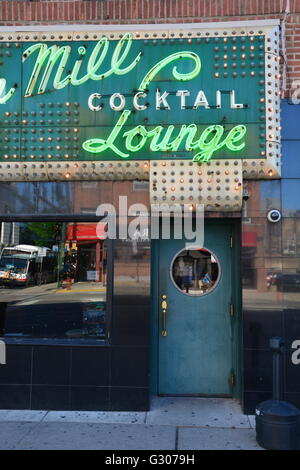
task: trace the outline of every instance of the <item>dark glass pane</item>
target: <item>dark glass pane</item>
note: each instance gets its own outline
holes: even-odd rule
[[[282,141],[282,178],[300,178],[300,161],[299,156],[300,140],[295,140],[291,141]],[[299,139],[299,134],[297,135],[298,139]]]
[[[282,179],[282,209],[284,217],[300,217],[300,198],[298,197],[300,189],[300,179]]]
[[[291,260],[300,256],[300,218],[284,218],[282,224],[282,239],[283,237],[282,246],[282,253],[285,258]],[[299,264],[295,264],[297,260],[294,260],[294,264],[290,266],[286,266],[288,269],[289,267],[293,268],[294,266],[300,268]]]
[[[96,216],[97,207],[101,204],[113,203],[117,213],[119,212],[119,196],[126,195],[128,208],[131,204],[139,203],[149,207],[149,193],[148,182],[132,181],[79,181],[77,182],[54,182],[0,183],[0,215],[15,214],[19,216],[30,215],[40,216],[41,214],[45,216],[49,215],[86,214]]]
[[[281,180],[271,180],[269,181],[247,181],[245,184],[245,188],[248,193],[248,199],[244,201],[243,218],[245,223],[249,223],[249,219],[252,217],[266,217],[269,210],[274,209],[281,210]]]
[[[248,218],[247,223],[244,221],[242,225],[242,249],[243,257],[259,257],[272,258],[281,256],[282,252],[282,221],[275,223],[268,222],[265,213],[265,217],[254,217]]]
[[[150,271],[151,249],[150,239],[144,234],[144,230],[141,226],[141,236],[138,236],[134,239],[118,239],[114,241],[114,298],[113,296],[112,340],[114,344],[146,345],[149,343],[150,313]]]
[[[296,105],[291,104],[290,100],[281,100],[281,120],[284,124],[282,128],[282,132],[281,134],[283,140],[288,139],[299,139],[299,125],[298,125],[300,117],[300,110],[299,106],[294,106]]]
[[[283,294],[280,290],[279,281],[283,272],[279,269],[272,272],[266,268],[258,268],[254,269],[250,268],[245,268],[242,270],[243,292],[243,309],[246,310],[256,311],[271,310],[275,311],[278,310],[282,310],[282,304]]]

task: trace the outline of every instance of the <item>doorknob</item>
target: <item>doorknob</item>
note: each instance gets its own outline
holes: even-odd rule
[[[166,295],[162,295],[162,299],[163,299],[161,304],[162,312],[162,336],[167,336],[166,325],[166,319],[167,303],[166,299],[167,297]]]

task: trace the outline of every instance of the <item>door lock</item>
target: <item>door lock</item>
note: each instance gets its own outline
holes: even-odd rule
[[[166,299],[167,297],[166,295],[162,295],[162,299],[163,299],[161,304],[162,312],[162,336],[167,336],[166,323],[166,317],[167,307],[167,303]]]

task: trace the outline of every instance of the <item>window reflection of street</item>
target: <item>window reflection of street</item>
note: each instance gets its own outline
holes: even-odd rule
[[[75,287],[70,290],[58,289],[55,283],[23,289],[10,289],[5,287],[1,289],[1,301],[2,305],[7,302],[6,311],[0,314],[5,317],[3,336],[10,337],[76,338],[104,338],[106,334],[106,288],[98,286],[91,282],[89,283],[77,283]]]
[[[80,224],[80,230],[76,230],[78,224],[48,224],[44,223],[42,227],[37,224],[22,224],[26,228],[20,231],[20,243],[3,247],[0,259],[0,335],[9,338],[46,338],[66,340],[76,338],[102,340],[106,338],[107,309],[106,302],[107,267],[107,245],[104,239],[100,240],[96,230],[97,224]]]
[[[284,303],[284,308],[295,309],[300,308],[300,288],[296,288],[296,290],[288,289],[283,291],[280,286],[274,285],[269,286],[263,291],[260,289],[243,289],[243,300],[244,308],[252,310],[282,310]]]

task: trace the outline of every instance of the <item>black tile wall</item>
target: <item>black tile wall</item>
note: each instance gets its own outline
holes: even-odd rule
[[[300,393],[300,366],[299,368],[300,362],[300,341],[295,349],[287,349],[285,353],[285,392],[288,393],[296,393],[296,392]]]
[[[7,365],[0,365],[0,409],[34,409],[69,410],[96,410],[100,411],[115,410],[119,411],[132,409],[143,410],[149,410],[149,381],[148,372],[149,352],[148,347],[109,346],[89,347],[83,347],[16,345],[8,344]]]
[[[300,410],[300,393],[285,393],[284,397],[284,401],[285,400],[289,402],[295,406]]]
[[[146,387],[148,384],[148,365],[149,361],[148,354],[148,348],[116,347],[112,349],[111,386],[129,386]]]
[[[298,340],[300,342],[300,305],[299,308],[284,308],[283,312],[284,324],[284,335],[286,342],[287,347],[291,348],[293,343]],[[287,299],[283,299],[286,304],[288,301]],[[294,305],[292,299],[290,301]]]
[[[20,346],[16,347],[13,345],[6,345],[6,365],[0,365],[0,384],[31,384],[31,372],[32,350],[32,346]]]
[[[31,386],[29,385],[4,385],[0,384],[0,409],[30,409]]]
[[[243,412],[246,414],[255,414],[255,407],[260,403],[264,401],[272,399],[272,392],[244,391],[243,398]]]
[[[70,410],[69,401],[69,386],[38,385],[33,385],[31,389],[31,409],[42,410]]]
[[[149,392],[148,388],[142,388],[120,387],[112,387],[111,390],[110,401],[111,399],[111,410],[117,411],[121,409],[125,411],[140,411],[149,410]]]
[[[245,390],[260,391],[267,391],[272,390],[272,355],[270,351],[260,350],[244,350],[244,368],[245,373],[244,382]]]
[[[33,364],[32,383],[38,385],[44,384],[45,385],[51,384],[52,385],[68,385],[69,381],[70,359],[70,348],[62,348],[53,346],[37,346],[33,348]]]
[[[73,386],[109,386],[110,364],[110,352],[109,348],[103,347],[99,348],[92,347],[88,348],[72,348],[71,373],[70,384]]]
[[[265,311],[253,310],[245,310],[243,322],[244,322],[244,347],[248,349],[268,349],[269,345],[269,338],[273,336],[283,336],[283,315],[281,310],[272,311],[272,310]]]
[[[86,387],[84,386],[80,387],[70,386],[70,409],[74,410],[78,410],[95,411],[95,410],[104,411],[110,410],[109,395],[110,390],[109,387]]]

